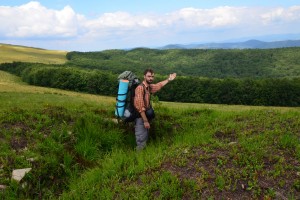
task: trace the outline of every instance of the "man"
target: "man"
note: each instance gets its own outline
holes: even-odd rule
[[[140,117],[135,120],[135,133],[137,146],[137,150],[140,150],[144,148],[148,139],[148,137],[150,126],[150,120],[152,119],[148,119],[146,115],[146,111],[151,107],[150,99],[150,95],[155,93],[157,92],[169,82],[175,79],[176,77],[176,73],[170,74],[168,78],[169,79],[167,79],[156,84],[152,83],[154,79],[154,71],[151,69],[146,69],[144,72],[144,79],[142,83],[135,89],[135,92],[134,105],[136,109],[140,114]]]

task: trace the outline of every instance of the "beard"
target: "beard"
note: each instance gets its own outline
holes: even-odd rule
[[[151,84],[153,81],[154,80],[149,80],[148,82],[146,79],[147,84]]]

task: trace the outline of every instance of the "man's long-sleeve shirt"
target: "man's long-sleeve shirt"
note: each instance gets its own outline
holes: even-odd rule
[[[144,80],[135,90],[135,92],[134,105],[138,112],[140,113],[144,111],[145,112],[150,106],[150,95],[155,93],[160,90],[163,86],[161,82],[160,82],[156,84],[147,84]]]

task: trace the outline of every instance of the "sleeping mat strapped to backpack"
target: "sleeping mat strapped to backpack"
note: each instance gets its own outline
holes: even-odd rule
[[[135,91],[136,87],[140,84],[140,82],[136,75],[130,71],[125,71],[118,76],[119,84],[116,107],[115,111],[115,115],[119,118],[125,122],[131,122],[135,120],[139,115],[139,114],[134,107],[134,102]]]

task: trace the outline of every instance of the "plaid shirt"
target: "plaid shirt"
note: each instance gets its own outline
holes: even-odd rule
[[[161,82],[160,82],[156,84],[147,84],[144,80],[135,90],[135,92],[134,105],[138,112],[140,113],[147,110],[145,109],[150,107],[150,95],[155,93],[161,89],[162,87],[162,86]],[[144,87],[145,86],[145,100],[144,97]],[[144,84],[145,85],[143,86],[142,84]]]

